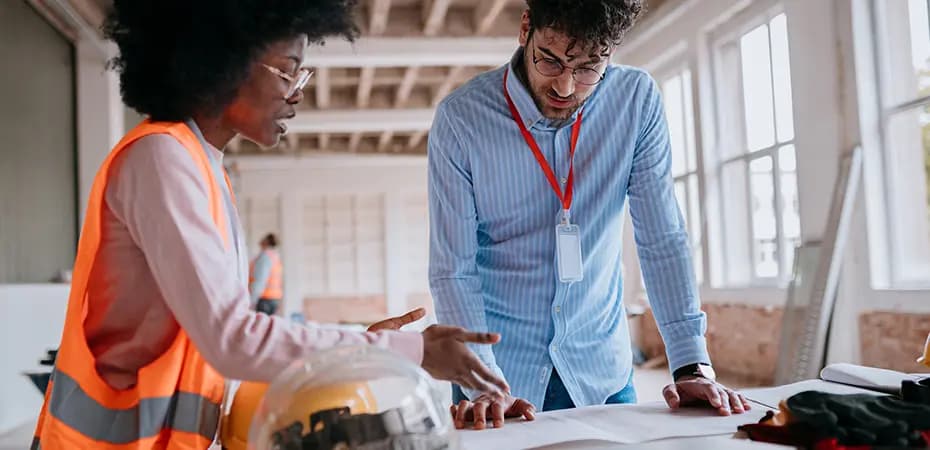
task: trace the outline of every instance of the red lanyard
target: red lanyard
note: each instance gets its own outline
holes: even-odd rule
[[[509,69],[505,71],[504,80],[504,94],[507,101],[513,118],[519,127],[522,134],[526,142],[532,151],[539,165],[559,199],[565,212],[569,211],[571,206],[573,193],[573,161],[577,142],[582,122],[582,112],[579,113],[573,125],[572,130],[570,146],[570,164],[568,176],[566,183],[566,190],[564,196],[556,177],[551,167],[546,160],[537,143],[526,127],[519,112],[516,107],[509,94],[507,88]]]

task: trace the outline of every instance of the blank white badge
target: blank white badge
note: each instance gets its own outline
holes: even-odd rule
[[[572,283],[582,281],[583,277],[583,269],[580,234],[580,230],[578,226],[573,224],[560,224],[556,226],[556,233],[557,261],[559,281],[565,283]]]

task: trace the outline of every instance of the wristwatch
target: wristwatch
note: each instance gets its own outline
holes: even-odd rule
[[[685,376],[692,376],[704,378],[711,380],[716,380],[716,374],[711,365],[699,363],[694,363],[676,369],[673,373],[673,378],[676,382],[681,378]]]

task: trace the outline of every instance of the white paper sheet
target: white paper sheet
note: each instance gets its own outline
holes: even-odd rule
[[[741,391],[744,396],[755,403],[763,405],[773,409],[777,409],[779,402],[798,393],[811,390],[835,394],[863,394],[884,395],[876,392],[841,384],[828,382],[820,380],[808,380],[787,385],[768,388],[759,388],[745,389]]]
[[[916,381],[928,375],[926,374],[909,374],[885,369],[845,363],[837,363],[826,366],[821,372],[821,378],[826,381],[844,384],[896,395],[900,392],[902,381],[907,380],[912,380]]]
[[[535,421],[527,422],[521,420],[507,422],[503,428],[478,431],[464,430],[459,433],[464,449],[485,450],[524,449],[578,441],[603,441],[624,444],[632,444],[668,438],[734,434],[740,425],[757,422],[765,413],[765,408],[757,407],[743,414],[728,416],[719,416],[714,410],[701,408],[686,408],[671,410],[662,402],[651,402],[634,405],[605,405],[542,413],[538,414]]]

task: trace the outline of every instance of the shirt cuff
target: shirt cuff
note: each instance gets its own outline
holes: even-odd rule
[[[422,334],[418,332],[396,331],[398,332],[391,332],[389,348],[400,355],[418,365],[422,365],[423,355],[423,350],[424,344]]]
[[[673,371],[683,366],[696,363],[711,364],[710,358],[707,349],[706,339],[702,336],[694,336],[677,339],[673,342],[666,343],[666,353],[669,363],[669,371]]]

